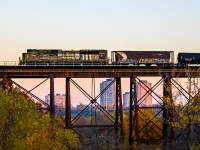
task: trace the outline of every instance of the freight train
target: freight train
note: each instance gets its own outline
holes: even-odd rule
[[[174,52],[172,51],[112,51],[111,54],[111,61],[108,57],[108,50],[102,49],[89,49],[73,50],[51,49],[27,49],[27,52],[22,54],[22,60],[20,57],[19,65],[120,65],[149,66],[155,65],[156,66],[186,66],[189,64],[194,64],[192,65],[200,64],[200,53],[179,53],[177,57],[177,64],[175,64],[174,59]]]

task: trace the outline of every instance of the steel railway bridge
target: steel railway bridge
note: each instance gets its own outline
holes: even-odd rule
[[[196,66],[184,68],[168,67],[159,67],[154,66],[148,67],[142,66],[138,67],[134,66],[108,66],[0,66],[0,77],[4,84],[7,79],[41,103],[49,112],[51,117],[55,116],[54,85],[55,81],[53,80],[56,78],[65,78],[66,98],[66,103],[65,120],[66,128],[80,128],[102,127],[106,128],[113,127],[115,131],[115,133],[123,137],[125,132],[124,130],[123,117],[122,94],[121,78],[128,78],[130,83],[130,95],[129,126],[129,143],[131,144],[134,142],[138,144],[144,141],[159,141],[163,144],[166,145],[175,141],[178,137],[174,134],[173,127],[168,123],[173,121],[173,114],[168,111],[167,103],[163,101],[163,97],[161,97],[154,91],[157,86],[160,85],[163,87],[163,96],[172,99],[172,85],[185,92],[189,95],[188,91],[173,79],[176,78],[199,78],[200,72],[200,68]],[[45,78],[45,82],[48,78],[50,82],[50,105],[45,102],[41,99],[35,95],[31,93],[33,90],[28,90],[14,81],[12,81],[16,78]],[[113,78],[113,80],[98,96],[94,97],[87,93],[86,90],[73,80],[75,78]],[[112,124],[92,124],[88,125],[80,124],[75,123],[92,104],[108,118],[112,121]],[[89,103],[76,117],[72,118],[71,115],[71,100],[70,84],[74,85],[89,99]],[[115,116],[111,115],[106,109],[97,102],[97,99],[114,83],[116,87],[115,114]],[[137,98],[136,84],[140,82],[141,86],[147,90],[145,96],[153,93],[160,99],[162,103],[157,107],[148,106],[146,107],[141,107]],[[161,113],[162,123],[162,127],[157,127],[162,133],[158,138],[154,139],[142,138],[141,132],[144,128],[150,124],[154,124],[152,120]],[[157,109],[159,106],[160,110],[154,117],[147,121],[143,120],[145,123],[144,127],[139,127],[139,118],[142,118],[137,114],[143,109]],[[158,77],[161,79],[151,88],[147,87],[140,79],[140,77]],[[199,92],[194,96],[189,96],[188,101],[199,94]],[[154,128],[150,127],[153,132],[157,132]],[[34,89],[41,85],[44,81],[37,85]],[[5,85],[3,84],[3,89],[5,89]]]

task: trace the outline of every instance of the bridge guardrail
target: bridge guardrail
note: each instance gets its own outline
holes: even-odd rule
[[[0,61],[0,66],[18,66],[19,65],[19,61]]]

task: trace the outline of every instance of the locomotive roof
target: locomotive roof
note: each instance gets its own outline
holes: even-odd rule
[[[58,50],[59,51],[63,49],[27,49],[27,51],[39,51],[40,50],[45,51],[48,50],[46,51],[54,50]]]

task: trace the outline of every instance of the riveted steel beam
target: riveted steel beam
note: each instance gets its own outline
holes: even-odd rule
[[[65,93],[66,97],[66,101],[65,105],[66,103],[65,110],[65,126],[66,128],[70,128],[71,126],[71,101],[70,97],[71,99],[70,92],[70,79],[72,78],[66,78],[66,95]]]
[[[75,78],[98,78],[119,77],[128,77],[128,78],[132,76],[132,74],[135,74],[135,76],[144,76],[142,77],[155,76],[159,77],[167,74],[171,74],[172,78],[179,77],[187,78],[189,73],[190,75],[194,77],[198,76],[200,74],[200,70],[198,66],[197,67],[183,68],[175,68],[171,67],[167,68],[149,67],[121,66],[92,66],[94,67],[88,66],[36,66],[14,66],[16,67],[8,66],[0,66],[0,73],[6,73],[9,78],[45,78],[49,77],[50,74],[55,74],[53,75],[57,78],[64,78],[68,77]]]
[[[137,145],[139,141],[138,128],[138,110],[137,95],[137,90],[136,90],[137,88],[136,77],[131,77],[130,80],[130,106],[129,121],[129,144],[132,145],[134,140],[133,137],[133,126],[134,128],[136,137]],[[133,111],[134,113],[134,118],[133,115]]]
[[[119,125],[118,126],[115,127],[115,131],[117,135],[118,133],[118,129],[120,125],[121,132],[120,133],[120,138],[122,143],[123,141],[124,133],[123,118],[123,109],[122,100],[121,85],[121,78],[117,77],[116,79],[115,77],[116,83],[116,102],[115,106],[116,104],[115,119],[115,125]],[[120,118],[120,123],[119,120],[119,116]]]
[[[6,80],[8,80],[14,84],[15,85],[22,90],[27,94],[31,96],[41,103],[42,104],[47,107],[49,107],[49,104],[48,104],[41,99],[35,95],[33,93],[29,92],[30,91],[26,89],[22,86],[16,82],[11,79],[6,78],[8,79]]]
[[[54,118],[55,114],[55,103],[54,94],[55,96],[54,89],[54,77],[52,74],[50,77],[50,117],[53,118]]]
[[[166,147],[168,146],[168,142],[172,143],[173,144],[175,140],[175,135],[173,126],[171,125],[173,121],[173,117],[174,117],[173,111],[167,110],[169,109],[168,107],[168,103],[167,101],[163,101],[163,146]],[[173,103],[172,96],[172,87],[171,78],[172,78],[169,74],[165,74],[167,75],[163,76],[164,80],[163,95],[165,98],[170,100],[170,103]],[[170,134],[169,138],[170,136],[169,142],[168,139],[168,129],[170,126]]]

